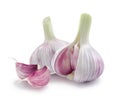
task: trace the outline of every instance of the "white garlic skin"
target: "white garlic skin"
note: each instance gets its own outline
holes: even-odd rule
[[[30,64],[38,64],[42,67],[47,66],[51,73],[52,75],[54,73],[54,69],[53,71],[51,64],[51,61],[56,51],[60,48],[69,43],[66,42],[61,40],[55,39],[51,39],[53,40],[46,40],[42,45],[38,46],[38,47],[32,54],[30,58]]]
[[[84,44],[86,45],[83,45],[80,47],[79,54],[78,58],[77,63],[76,69],[74,73],[74,80],[77,82],[85,82],[94,80],[98,78],[102,73],[104,69],[104,64],[102,59],[98,52],[89,44]]]

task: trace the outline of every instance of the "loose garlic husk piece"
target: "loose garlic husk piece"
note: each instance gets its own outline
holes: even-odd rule
[[[35,88],[39,88],[44,86],[47,85],[50,79],[50,73],[49,69],[45,66],[43,68],[39,69],[33,73],[27,78],[27,82],[33,87]]]
[[[28,82],[28,85],[29,83],[32,87],[37,88],[47,85],[50,79],[50,73],[49,69],[45,66],[41,68],[41,67],[40,67],[38,66],[40,65],[23,64],[25,63],[16,62],[16,71],[19,78],[23,80]],[[40,68],[41,69],[38,69],[38,67]]]
[[[54,72],[51,65],[51,61],[56,51],[63,46],[69,43],[66,42],[58,39],[54,36],[54,35],[53,31],[50,17],[46,17],[43,21],[43,25],[44,31],[45,39],[44,43],[37,48],[33,53],[31,56],[30,60],[30,64],[38,64],[42,67],[47,66],[51,73],[52,75]]]
[[[102,73],[103,71],[104,65],[103,61],[101,57],[94,48],[90,45],[89,40],[89,33],[91,22],[91,16],[88,14],[82,14],[81,17],[80,24],[77,36],[73,43],[72,43],[67,46],[63,47],[63,48],[58,50],[54,56],[53,60],[52,61],[52,67],[53,67],[55,72],[59,75],[67,78],[71,80],[73,80],[77,82],[85,82],[94,80],[99,77]]]
[[[34,65],[23,64],[25,63],[16,62],[16,70],[17,74],[20,79],[24,79],[31,75],[32,73],[36,71],[38,66],[33,64]]]

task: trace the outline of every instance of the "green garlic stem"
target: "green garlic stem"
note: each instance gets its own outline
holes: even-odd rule
[[[43,26],[44,32],[45,40],[50,40],[55,39],[55,36],[54,35],[52,26],[50,17],[45,17],[47,18],[44,18],[43,22]]]
[[[80,44],[88,43],[89,39],[89,34],[91,23],[91,16],[88,14],[82,14],[81,17],[79,31],[78,31],[80,34]]]
[[[88,14],[85,13],[81,15],[79,27],[77,37],[76,36],[77,43],[78,41],[80,45],[84,44],[89,42],[89,34],[91,23],[91,16]]]

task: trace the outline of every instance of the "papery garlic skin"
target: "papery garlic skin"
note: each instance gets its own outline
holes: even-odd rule
[[[84,82],[91,81],[96,79],[102,74],[104,66],[103,60],[102,59],[98,52],[94,49],[93,48],[91,45],[87,44],[82,46],[81,47],[79,51],[79,53],[76,69],[74,75],[74,80],[77,82]]]
[[[27,81],[32,87],[36,88],[41,87],[47,85],[50,79],[50,73],[49,69],[45,66],[41,68],[41,67],[40,67],[38,66],[40,65],[35,65],[31,64],[33,65],[29,64],[30,65],[18,62],[16,62],[16,71],[19,78],[25,80],[23,81]],[[41,69],[38,69],[38,67],[40,68]]]
[[[60,48],[69,43],[66,42],[58,39],[54,36],[54,34],[52,28],[50,17],[46,17],[43,21],[43,25],[45,37],[45,40],[43,44],[39,46],[38,47],[32,54],[30,60],[30,64],[38,64],[42,67],[47,66],[51,72],[51,74],[54,73],[54,72],[51,65],[51,61],[56,51]]]
[[[46,66],[44,67],[40,69],[39,69],[30,75],[27,79],[27,81],[32,87],[37,88],[47,85],[50,79],[50,71],[49,70]]]
[[[37,70],[37,65],[30,65],[18,62],[16,62],[16,70],[17,74],[20,79],[24,79],[28,77],[30,75]]]
[[[52,65],[56,73],[57,74],[63,77],[65,77],[71,80],[73,80],[77,82],[85,82],[94,80],[98,78],[102,73],[104,69],[104,64],[102,59],[98,52],[89,44],[89,32],[91,24],[91,16],[88,14],[82,14],[81,17],[80,24],[77,36],[73,43],[70,44],[64,47],[57,52],[54,57],[52,61]]]

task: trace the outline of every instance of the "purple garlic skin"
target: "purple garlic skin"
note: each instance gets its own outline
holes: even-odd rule
[[[91,16],[87,14],[82,14],[81,16],[81,20],[77,36],[73,43],[70,44],[66,46],[61,49],[58,50],[54,56],[54,58],[52,60],[52,66],[54,69],[55,73],[63,77],[65,77],[71,80],[73,80],[77,82],[85,82],[94,80],[98,78],[103,72],[104,68],[104,64],[102,59],[98,52],[89,44],[89,33],[91,22]]]
[[[46,17],[43,21],[43,26],[44,30],[45,40],[43,44],[39,46],[35,50],[32,54],[30,58],[30,64],[38,64],[42,67],[47,66],[51,73],[51,74],[54,73],[53,69],[51,65],[51,61],[56,51],[60,48],[68,44],[67,42],[57,39],[54,35],[52,28],[50,17]]]
[[[16,70],[17,74],[20,79],[24,79],[28,77],[30,75],[37,70],[37,65],[28,65],[23,63],[17,62],[16,63]]]
[[[46,66],[32,73],[27,79],[28,82],[32,87],[37,88],[47,85],[50,79],[50,71],[49,70]]]
[[[30,65],[32,64],[29,65],[22,63],[17,62],[16,65],[16,70],[17,74],[20,79],[23,79],[29,83],[32,87],[36,88],[41,87],[47,85],[50,79],[50,73],[49,69],[45,66],[42,68],[38,69],[38,65]]]

